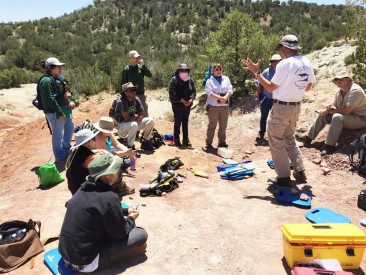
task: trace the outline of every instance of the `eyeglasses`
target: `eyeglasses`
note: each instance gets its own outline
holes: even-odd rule
[[[189,72],[189,70],[185,69],[182,69],[178,71],[182,72]]]
[[[214,69],[216,70],[214,71],[222,71],[222,68],[218,67]]]

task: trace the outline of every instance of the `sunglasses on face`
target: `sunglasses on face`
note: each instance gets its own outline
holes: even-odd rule
[[[218,67],[213,70],[217,71],[222,71],[222,68]]]
[[[189,70],[183,69],[181,69],[180,72],[189,72]]]

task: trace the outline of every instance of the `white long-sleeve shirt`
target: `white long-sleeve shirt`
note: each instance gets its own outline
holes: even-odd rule
[[[223,103],[225,104],[218,103],[217,99],[215,98],[210,97],[211,93],[218,94],[216,95],[224,96],[228,93],[232,94],[233,92],[232,86],[228,77],[223,75],[222,78],[221,85],[212,75],[207,81],[205,87],[205,91],[207,95],[207,99],[206,103],[209,105],[214,106],[227,106],[230,104],[228,103]]]

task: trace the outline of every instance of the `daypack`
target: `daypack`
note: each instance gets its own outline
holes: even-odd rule
[[[181,161],[179,157],[174,157],[176,158],[169,159],[163,164],[160,167],[160,171],[165,172],[169,171],[170,170],[176,170],[181,168],[184,167],[184,163]]]
[[[109,110],[109,117],[110,117],[114,118],[116,106],[119,99],[120,101],[121,97],[121,94],[118,94],[116,98],[117,99],[114,99],[111,106]]]
[[[160,169],[158,172],[158,176],[150,181],[148,184],[141,184],[140,195],[141,197],[148,196],[161,196],[165,191],[165,193],[170,192],[174,190],[179,187],[177,179],[177,174],[167,171],[169,172],[162,172]]]
[[[165,144],[164,140],[164,136],[161,134],[154,128],[152,132],[152,136],[150,141],[151,141],[153,146],[156,148],[158,148]]]
[[[52,81],[55,91],[57,91],[56,83],[55,82],[53,78],[49,75],[45,74],[46,75],[41,76],[38,81],[37,86],[37,93],[36,97],[32,102],[33,106],[40,110],[44,110],[44,108],[42,100],[40,88],[40,84],[41,80],[45,77],[49,77]]]
[[[206,83],[209,78],[211,77],[211,73],[212,65],[209,65],[207,70],[205,72],[205,77],[202,84],[203,84],[204,89],[206,84]]]
[[[350,164],[353,170],[358,172],[358,173],[362,175],[366,175],[366,134],[365,134],[358,138],[351,143],[349,147],[349,154]]]

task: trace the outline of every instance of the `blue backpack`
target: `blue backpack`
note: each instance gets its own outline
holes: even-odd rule
[[[205,72],[205,78],[202,84],[203,84],[203,87],[205,87],[207,80],[211,77],[211,73],[212,65],[209,65],[207,70]]]

